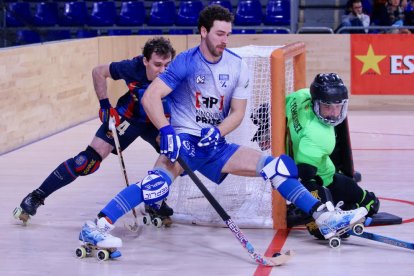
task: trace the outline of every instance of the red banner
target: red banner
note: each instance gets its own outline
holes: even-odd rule
[[[356,34],[351,36],[351,94],[399,95],[414,95],[414,35],[386,34],[377,34],[379,35],[370,34],[366,35]]]

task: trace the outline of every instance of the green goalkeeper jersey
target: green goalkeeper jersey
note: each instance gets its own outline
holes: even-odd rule
[[[332,183],[335,167],[329,156],[334,149],[336,141],[335,136],[334,127],[323,124],[316,116],[313,111],[309,89],[305,88],[291,94],[286,97],[286,106],[287,126],[289,131],[292,144],[293,156],[296,164],[308,164],[317,168],[317,175],[321,177],[324,187]]]

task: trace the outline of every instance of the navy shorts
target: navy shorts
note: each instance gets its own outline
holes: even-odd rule
[[[159,146],[157,142],[156,143],[156,138],[159,134],[159,130],[151,123],[131,123],[126,119],[121,117],[120,124],[117,128],[118,132],[118,136],[120,144],[121,150],[125,150],[133,141],[140,137],[147,142],[159,153]],[[115,147],[113,138],[106,126],[103,123],[97,131],[95,135]],[[111,153],[117,154],[115,148]]]
[[[180,151],[180,155],[183,159],[193,171],[198,171],[213,182],[220,184],[228,174],[222,173],[222,169],[231,157],[240,146],[232,143],[227,143],[225,139],[221,138],[215,150],[214,146],[198,147],[197,144],[201,138],[199,137],[183,133],[179,134],[182,145]]]

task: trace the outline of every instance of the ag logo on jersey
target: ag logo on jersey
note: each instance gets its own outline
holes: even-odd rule
[[[205,76],[200,76],[200,75],[196,77],[196,83],[199,84],[204,84],[205,82]]]
[[[219,74],[219,81],[221,85],[221,87],[226,88],[227,86],[226,81],[230,80],[229,79],[229,74]]]

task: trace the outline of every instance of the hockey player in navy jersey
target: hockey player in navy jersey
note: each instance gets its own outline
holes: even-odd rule
[[[150,83],[161,73],[165,70],[175,56],[175,50],[168,39],[161,37],[147,40],[144,46],[142,54],[130,60],[126,60],[99,65],[93,69],[92,73],[94,88],[100,104],[99,116],[102,123],[91,142],[85,150],[60,164],[44,181],[39,187],[25,197],[14,212],[15,217],[26,223],[30,216],[34,216],[39,206],[44,204],[46,198],[59,189],[71,183],[79,176],[87,176],[98,170],[102,161],[111,153],[116,153],[112,136],[108,131],[108,123],[111,116],[115,118],[117,128],[122,131],[118,133],[122,151],[126,149],[133,141],[139,137],[148,142],[159,153],[159,146],[156,141],[159,131],[150,121],[141,105],[143,95]],[[109,103],[106,78],[117,80],[124,80],[129,89],[119,100],[115,108]],[[172,210],[164,201],[160,213],[164,215],[172,215]],[[165,114],[169,116],[169,109],[164,99],[163,101]]]
[[[298,172],[293,160],[285,155],[274,157],[246,147],[226,142],[225,136],[239,126],[244,116],[247,102],[251,88],[247,65],[239,56],[226,49],[232,29],[233,15],[226,9],[216,5],[212,5],[205,8],[200,14],[198,24],[201,40],[200,45],[179,54],[165,71],[154,80],[143,97],[142,102],[147,114],[153,123],[160,131],[160,155],[154,167],[141,181],[124,189],[101,210],[95,223],[89,220],[82,228],[80,235],[85,241],[98,245],[102,243],[108,245],[112,244],[117,247],[123,242],[109,233],[118,219],[132,208],[143,202],[156,205],[168,196],[170,186],[176,177],[183,173],[183,169],[176,161],[179,155],[193,170],[198,171],[219,185],[229,173],[244,176],[261,176],[265,180],[270,180],[272,187],[280,192],[287,199],[307,213],[313,216],[325,238],[329,238],[337,234],[338,230],[355,223],[364,218],[367,213],[365,207],[348,211],[336,210],[330,202],[324,204],[311,195],[297,179]],[[171,105],[171,122],[165,118],[162,101],[168,95]]]

